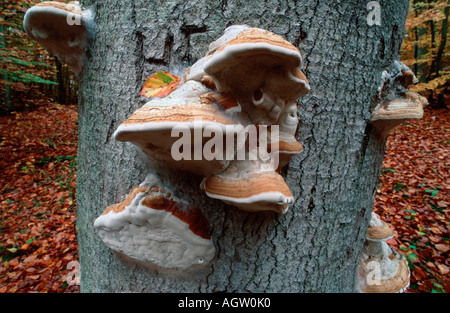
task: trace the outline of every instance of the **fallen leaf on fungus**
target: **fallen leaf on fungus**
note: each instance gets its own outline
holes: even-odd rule
[[[164,97],[170,94],[177,86],[180,82],[180,78],[170,73],[164,71],[162,72],[158,72],[149,77],[146,81],[139,95],[149,98],[154,97]]]

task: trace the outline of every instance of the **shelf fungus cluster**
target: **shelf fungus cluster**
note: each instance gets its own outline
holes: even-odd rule
[[[185,71],[182,84],[168,96],[150,101],[131,115],[115,132],[115,140],[132,142],[150,157],[166,163],[173,167],[204,176],[201,187],[210,197],[222,200],[244,210],[252,211],[271,210],[281,213],[286,211],[293,198],[289,188],[279,173],[280,168],[288,164],[291,158],[304,149],[295,137],[298,122],[297,111],[297,100],[309,91],[309,84],[300,69],[302,60],[299,50],[281,37],[265,30],[243,26],[233,26],[226,29],[224,35],[211,44],[206,55]]]
[[[24,29],[31,38],[39,43],[62,62],[67,64],[77,76],[81,72],[86,62],[86,52],[88,48],[89,39],[93,34],[93,18],[90,10],[83,10],[80,6],[78,1],[65,3],[54,1],[40,2],[28,9],[25,15],[23,24]]]
[[[410,271],[406,259],[395,251],[387,244],[386,240],[392,238],[393,234],[392,230],[388,224],[381,220],[377,214],[372,212],[371,220],[369,224],[366,239],[360,259],[358,267],[358,291],[365,293],[391,293],[404,292],[409,285],[410,279]]]
[[[265,30],[243,26],[233,26],[226,29],[224,35],[211,44],[206,55],[186,70],[181,82],[177,88],[165,97],[153,99],[137,110],[119,126],[114,134],[115,140],[131,142],[140,149],[150,158],[172,168],[200,175],[203,179],[199,187],[210,197],[251,212],[270,210],[284,214],[293,200],[293,195],[280,173],[280,169],[288,164],[291,158],[303,150],[301,143],[296,140],[298,99],[309,91],[309,83],[300,69],[302,62],[299,50],[279,36]],[[182,218],[192,213],[199,218],[200,211],[193,213],[190,208],[182,207],[183,214],[169,208],[176,206],[171,200],[156,200],[157,204],[148,202],[149,197],[154,198],[155,188],[165,188],[157,185],[147,188],[139,187],[131,192],[125,202],[111,206],[94,222],[103,240],[110,248],[140,260],[149,261],[164,267],[185,268],[193,264],[206,263],[212,258],[214,249],[208,231],[208,223],[203,219],[193,227],[188,227],[192,220]],[[169,243],[161,235],[161,231],[171,233],[171,238],[177,238],[176,243]],[[132,246],[137,242],[145,243],[147,248]],[[153,216],[158,222],[151,221]],[[158,216],[165,213],[165,218]],[[204,227],[199,235],[199,228]]]
[[[293,195],[280,172],[303,147],[295,136],[298,123],[298,99],[310,91],[309,83],[301,70],[302,58],[298,49],[280,36],[265,30],[244,25],[227,27],[222,37],[210,44],[207,54],[186,70],[179,85],[167,96],[153,99],[137,110],[115,130],[115,140],[130,142],[143,151],[146,156],[163,166],[200,175],[203,179],[199,187],[206,195],[250,212],[269,210],[284,214],[293,200]],[[94,222],[99,235],[108,247],[139,261],[153,263],[165,268],[185,269],[192,265],[208,263],[214,257],[214,246],[210,238],[208,221],[203,217],[200,210],[181,200],[173,197],[165,184],[159,181],[154,184],[142,184],[132,190],[123,202],[109,206]],[[37,4],[27,11],[24,20],[24,30],[79,75],[85,65],[89,39],[93,34],[93,20],[91,11],[82,9],[77,2],[65,3],[50,1]]]
[[[418,80],[410,69],[401,62],[395,61],[391,73],[384,71],[382,74],[383,85],[379,88],[381,100],[375,108],[371,115],[370,122],[382,137],[387,136],[391,130],[403,122],[409,119],[419,119],[423,117],[423,109],[428,103],[426,98],[413,91],[408,90],[409,86],[418,82]]]

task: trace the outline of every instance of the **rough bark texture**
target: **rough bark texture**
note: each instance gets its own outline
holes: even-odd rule
[[[82,5],[95,11],[96,36],[91,45],[90,59],[80,83],[78,176],[77,196],[82,292],[350,292],[354,290],[357,266],[374,201],[374,196],[384,152],[384,138],[378,138],[367,123],[376,102],[382,73],[398,58],[408,6],[408,0],[381,0],[381,26],[368,26],[366,2],[358,0],[332,1],[298,1],[178,0],[166,1],[122,0],[96,1],[86,0]],[[205,53],[210,42],[218,38],[226,27],[233,24],[245,24],[266,29],[283,36],[299,48],[304,58],[304,71],[309,79],[312,91],[300,100],[300,123],[297,135],[305,149],[283,172],[295,198],[295,203],[284,216],[271,213],[248,213],[208,198],[199,189],[200,177],[159,169],[165,181],[175,187],[179,196],[199,206],[209,220],[216,249],[216,257],[210,266],[188,273],[171,272],[139,266],[120,258],[105,246],[95,232],[93,222],[107,206],[122,201],[132,187],[142,182],[150,167],[130,144],[115,141],[111,136],[120,123],[145,102],[138,94],[146,78],[155,71],[165,70],[178,75]]]

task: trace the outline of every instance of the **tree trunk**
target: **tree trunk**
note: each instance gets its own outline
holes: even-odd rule
[[[63,66],[61,62],[58,58],[55,57],[54,60],[55,60],[56,70],[56,76],[58,84],[57,89],[57,99],[58,103],[64,105],[68,104],[66,93],[66,86],[65,81],[63,78]]]
[[[423,27],[416,27],[414,28],[415,32],[415,37],[414,52],[414,56],[416,61],[414,64],[414,72],[420,82],[427,83],[427,69],[428,65],[425,63],[420,65],[419,61],[428,53],[427,47],[419,44],[420,37],[427,35],[427,30]],[[413,0],[413,6],[420,5],[422,1],[418,0]],[[419,14],[419,9],[416,9],[415,12],[416,18]]]
[[[3,105],[0,109],[0,113],[1,115],[3,110],[5,114],[6,113],[9,113],[13,111],[13,105],[11,99],[11,83],[8,76],[8,72],[6,71],[5,70],[2,76],[2,80],[4,81],[4,89],[3,94],[4,92],[3,101]],[[1,50],[6,48],[6,44],[4,34],[4,28],[3,24],[0,24],[0,46]]]
[[[92,43],[89,62],[80,81],[79,104],[79,141],[77,187],[78,221],[82,292],[354,292],[358,262],[370,217],[384,153],[385,139],[378,137],[367,123],[376,104],[382,71],[388,69],[399,56],[408,5],[408,0],[381,1],[381,26],[368,26],[366,2],[354,1],[240,1],[236,0],[154,1],[96,1],[86,0],[82,5],[95,11],[96,37]],[[311,86],[311,92],[300,99],[298,138],[305,150],[295,157],[282,173],[296,200],[285,215],[269,212],[249,213],[209,198],[198,188],[202,178],[160,168],[158,175],[177,188],[177,194],[200,208],[209,221],[217,256],[210,265],[197,272],[178,273],[146,268],[119,257],[104,245],[95,232],[94,221],[107,206],[122,201],[131,189],[143,181],[150,168],[131,144],[116,141],[111,137],[117,127],[145,102],[138,94],[148,76],[157,71],[165,70],[181,77],[184,69],[204,55],[210,42],[218,38],[226,27],[233,24],[245,24],[266,29],[282,36],[298,47],[302,54],[306,73]]]
[[[440,44],[435,60],[436,65],[435,72],[436,77],[439,77],[439,71],[443,69],[442,57],[444,53],[444,50],[446,46],[447,40],[448,25],[448,21],[450,9],[449,7],[446,7],[444,11],[445,15],[445,19],[442,22],[441,39]]]

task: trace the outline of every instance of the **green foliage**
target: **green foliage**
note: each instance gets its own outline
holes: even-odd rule
[[[8,57],[10,58],[5,58],[5,60],[3,61],[10,63],[15,63],[20,65],[29,66],[37,66],[48,67],[50,66],[46,63],[41,62],[27,61],[15,58],[16,57]]]
[[[381,174],[386,175],[388,173],[395,173],[395,170],[391,168],[382,168],[381,173]]]
[[[7,77],[9,81],[17,82],[44,84],[56,85],[59,83],[46,79],[42,78],[34,74],[32,74],[30,70],[44,68],[50,68],[49,64],[41,62],[31,61],[22,60],[12,56],[6,56],[2,53],[0,56],[0,62],[7,66],[4,68],[0,68],[0,77]]]
[[[42,159],[37,161],[35,164],[37,165],[41,165],[49,163],[55,161],[61,162],[66,161],[74,161],[75,165],[76,163],[77,156],[67,155],[59,155],[61,156],[51,157],[46,157]],[[72,164],[71,162],[70,164]]]
[[[427,189],[424,191],[434,197],[435,196],[438,194],[439,190],[435,188],[432,190]]]
[[[9,71],[4,69],[0,69],[0,75],[7,78],[9,81],[9,83],[14,82],[21,82],[33,84],[33,83],[42,84],[55,85],[59,85],[56,82],[45,79],[42,78],[33,74],[24,72],[22,69],[12,70],[14,71]],[[1,58],[0,61],[1,63]]]

